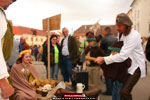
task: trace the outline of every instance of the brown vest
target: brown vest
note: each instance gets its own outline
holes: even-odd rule
[[[12,23],[9,21],[7,19],[4,11],[3,8],[0,7],[0,10],[4,13],[7,23],[7,30],[2,40],[3,40],[2,44],[3,42],[2,47],[3,53],[5,61],[7,61],[11,55],[11,53],[13,46],[13,34]]]

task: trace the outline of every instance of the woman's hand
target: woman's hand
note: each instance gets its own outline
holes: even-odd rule
[[[31,82],[30,84],[32,87],[35,86],[35,82]]]

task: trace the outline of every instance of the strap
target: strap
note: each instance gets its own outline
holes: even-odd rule
[[[7,19],[6,16],[6,15],[3,8],[0,6],[0,9],[3,13],[6,19]]]
[[[119,42],[121,38],[122,37],[122,33],[119,33]]]

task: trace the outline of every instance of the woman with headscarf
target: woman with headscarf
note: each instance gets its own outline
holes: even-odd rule
[[[40,82],[37,80],[39,79],[38,74],[35,68],[31,63],[30,61],[31,59],[31,51],[29,50],[25,50],[21,52],[18,56],[17,64],[14,65],[11,70],[10,74],[10,78],[12,82],[13,87],[15,88],[14,99],[15,100],[37,100],[37,96],[35,91],[36,87],[40,85]]]

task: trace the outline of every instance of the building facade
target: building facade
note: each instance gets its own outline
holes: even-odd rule
[[[46,41],[47,37],[47,33],[42,30],[30,28],[21,26],[13,26],[14,39],[19,40],[20,42],[20,37],[24,36],[23,37],[27,40],[26,41],[29,45],[30,46],[34,46],[35,45],[40,46]],[[49,34],[52,35],[53,34],[61,36],[60,37],[60,43],[63,37],[63,34],[61,32],[55,31],[53,31]]]
[[[133,22],[133,28],[137,30],[141,35],[142,37],[146,37],[150,36],[150,6],[149,6],[150,4],[150,0],[133,0],[132,4],[131,5],[131,11],[128,13],[131,13],[131,16],[130,16]]]
[[[13,26],[14,39],[19,40],[21,39],[19,38],[23,36],[26,40],[27,44],[29,44],[29,46],[34,46],[35,45],[39,46],[42,45],[47,38],[46,35],[47,37],[47,33],[42,31],[43,30],[41,30],[30,28],[25,27],[21,26]],[[36,34],[33,34],[33,30],[36,31]]]

